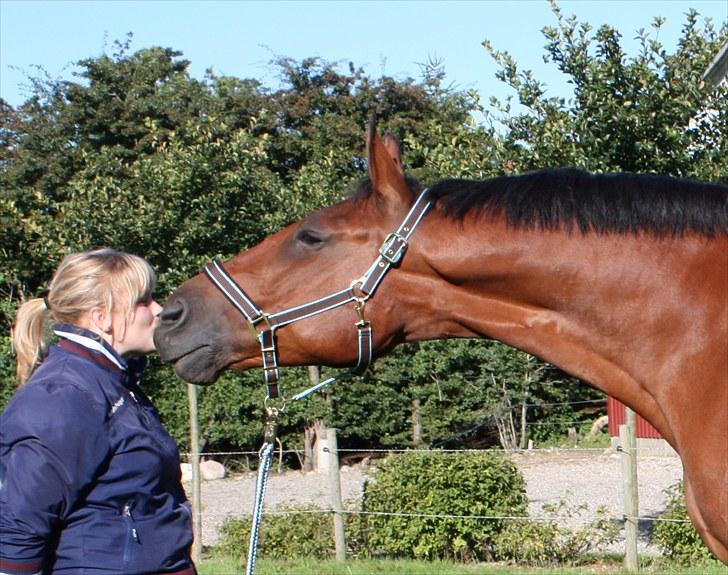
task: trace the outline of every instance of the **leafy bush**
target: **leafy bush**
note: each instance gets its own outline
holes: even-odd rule
[[[527,506],[524,479],[514,464],[503,455],[495,453],[475,453],[464,456],[460,453],[426,453],[410,452],[389,457],[380,464],[374,473],[374,480],[365,485],[362,507],[363,514],[358,521],[356,536],[363,548],[372,555],[384,555],[403,558],[479,560],[492,558],[494,543],[499,533],[505,528],[506,522],[498,519],[472,519],[468,516],[494,517],[525,515]],[[412,514],[412,516],[388,515],[388,513]],[[446,515],[451,517],[443,518],[432,515]]]
[[[273,515],[266,514],[261,524],[259,540],[258,555],[265,558],[286,559],[305,557],[314,558],[328,558],[333,556],[335,547],[331,515],[311,506],[288,506],[277,509],[286,513]],[[238,560],[244,560],[247,554],[251,523],[251,517],[227,519],[221,529],[222,540],[217,549],[222,554],[231,556]]]
[[[588,505],[570,506],[563,500],[557,505],[544,505],[543,510],[552,518],[546,521],[527,520],[510,522],[497,536],[495,544],[498,559],[521,564],[538,565],[574,564],[584,559],[585,555],[592,553],[613,542],[618,534],[619,527],[610,521],[605,507],[598,507],[595,513],[597,518],[584,527],[572,528],[561,526],[569,519],[589,509]]]
[[[15,358],[12,350],[11,337],[0,334],[0,382],[3,382],[0,386],[0,409],[4,408],[10,398],[15,392],[17,388],[15,376]]]
[[[659,521],[654,523],[651,533],[651,541],[661,549],[663,555],[667,558],[686,565],[715,560],[693,525],[689,520],[684,495],[684,483],[680,481],[663,491],[667,497],[666,512],[659,518],[670,521]]]

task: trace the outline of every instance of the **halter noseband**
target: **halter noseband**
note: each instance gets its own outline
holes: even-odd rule
[[[263,366],[264,379],[268,389],[268,398],[279,397],[278,383],[280,379],[275,331],[281,327],[334,309],[353,302],[359,318],[355,325],[358,333],[358,360],[355,366],[342,375],[360,375],[370,366],[372,358],[372,331],[370,323],[364,319],[364,308],[368,299],[372,297],[379,284],[391,267],[398,265],[404,255],[411,235],[431,205],[431,201],[426,199],[427,188],[419,196],[396,232],[389,234],[379,249],[379,255],[363,276],[352,282],[349,287],[316,300],[272,314],[266,313],[259,308],[243,289],[226,271],[218,259],[205,266],[204,272],[219,290],[246,319],[250,328],[260,343]],[[317,389],[341,376],[341,374],[313,388]]]

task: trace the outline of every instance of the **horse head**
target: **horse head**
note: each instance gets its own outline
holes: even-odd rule
[[[406,179],[402,170],[399,145],[392,135],[378,136],[373,117],[366,137],[369,178],[361,183],[356,194],[340,203],[321,209],[273,234],[259,244],[221,264],[223,270],[266,315],[319,299],[337,291],[351,289],[356,299],[356,283],[371,265],[388,233],[395,229],[409,210],[418,191],[417,185]],[[212,384],[225,369],[246,369],[262,365],[258,334],[248,328],[246,319],[224,296],[205,273],[201,273],[184,282],[169,298],[161,314],[155,340],[160,357],[173,363],[177,374],[188,382]],[[276,330],[278,360],[281,365],[350,365],[357,359],[356,330],[351,326],[362,319],[353,305],[346,305]],[[383,286],[380,295],[366,303],[366,319],[374,324],[374,347],[379,351],[389,349],[401,340],[401,325],[392,312],[393,302]]]

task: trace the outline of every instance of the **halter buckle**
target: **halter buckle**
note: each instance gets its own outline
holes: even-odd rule
[[[379,250],[379,254],[392,265],[396,265],[402,258],[407,248],[407,239],[395,231],[387,236]]]

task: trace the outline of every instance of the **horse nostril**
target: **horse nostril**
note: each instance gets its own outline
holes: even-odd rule
[[[167,302],[160,314],[160,324],[166,327],[170,328],[185,321],[188,313],[188,309],[184,300],[178,298]]]

